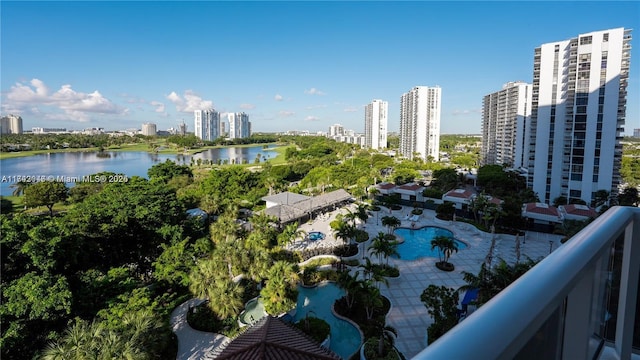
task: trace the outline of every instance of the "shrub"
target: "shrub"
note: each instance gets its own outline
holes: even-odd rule
[[[437,199],[441,199],[444,194],[443,192],[437,189],[430,188],[423,190],[423,196],[428,198]]]
[[[330,325],[325,321],[321,319],[314,317],[309,317],[299,320],[294,326],[299,329],[311,337],[318,342],[322,342],[329,336],[330,332]]]
[[[350,244],[348,245],[342,245],[337,247],[333,249],[333,254],[337,256],[346,257],[355,256],[358,252],[358,245],[354,244]]]
[[[421,209],[413,209],[411,213],[414,215],[419,215],[423,214],[423,210]]]

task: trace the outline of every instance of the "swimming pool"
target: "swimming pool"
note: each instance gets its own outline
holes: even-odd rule
[[[321,232],[309,232],[308,235],[308,239],[312,241],[321,240],[322,240],[325,238],[325,234]]]
[[[344,359],[349,359],[351,355],[359,349],[362,342],[359,330],[355,326],[348,322],[338,318],[332,313],[331,308],[335,301],[345,295],[345,291],[337,286],[335,283],[324,283],[312,288],[298,287],[299,294],[294,322],[304,319],[307,315],[323,319],[329,323],[331,330],[330,337],[330,349]]]
[[[325,320],[330,326],[330,349],[343,358],[347,359],[360,348],[362,341],[359,330],[355,326],[348,322],[337,317],[332,313],[331,308],[335,301],[345,295],[344,291],[333,283],[324,283],[312,288],[298,286],[298,298],[296,308],[296,313],[291,321],[295,323],[309,315]],[[261,297],[249,301],[240,316],[240,320],[247,325],[256,322],[266,315]],[[284,318],[290,318],[288,315]]]
[[[439,249],[435,249],[431,250],[431,241],[437,236],[442,236],[453,237],[453,233],[446,229],[438,227],[426,227],[419,229],[412,229],[400,228],[395,230],[395,233],[405,241],[397,247],[401,260],[413,260],[424,257],[430,257],[439,258]],[[461,241],[454,239],[454,240],[458,246],[458,250],[461,250],[467,247],[467,244]]]

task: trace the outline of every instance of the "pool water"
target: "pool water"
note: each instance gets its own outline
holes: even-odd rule
[[[338,318],[332,313],[331,308],[335,301],[345,295],[346,292],[333,283],[325,283],[312,288],[298,286],[298,298],[295,316],[291,319],[294,323],[305,318],[308,314],[324,320],[330,325],[330,349],[343,358],[347,359],[360,348],[362,341],[359,330],[355,326],[348,322]],[[262,301],[259,297],[248,302],[245,309],[240,316],[240,320],[246,324],[250,324],[255,322],[266,315]]]
[[[308,235],[309,240],[315,241],[318,240],[322,240],[325,238],[325,234],[321,232],[310,232]]]
[[[255,298],[250,300],[249,300],[245,306],[245,310],[240,314],[239,319],[242,323],[249,325],[254,323],[266,315],[263,302],[258,299],[260,298]]]
[[[329,323],[331,330],[330,349],[344,359],[349,359],[351,355],[359,349],[362,342],[359,330],[355,326],[348,322],[338,318],[332,313],[331,308],[335,301],[345,295],[345,291],[333,283],[325,283],[312,288],[298,287],[299,294],[294,322],[304,319],[307,315],[323,319]]]
[[[438,227],[425,227],[420,229],[412,229],[400,228],[395,230],[396,235],[404,239],[404,242],[398,246],[398,250],[401,260],[414,260],[425,257],[430,257],[439,258],[440,251],[436,248],[431,251],[431,241],[437,236],[442,236],[453,237],[453,233],[446,229]],[[458,246],[458,250],[461,250],[467,247],[467,244],[458,240],[454,239],[455,242]]]

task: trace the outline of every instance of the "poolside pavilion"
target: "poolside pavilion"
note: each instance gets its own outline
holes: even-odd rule
[[[263,214],[276,217],[281,224],[287,224],[296,221],[305,221],[312,218],[321,213],[334,210],[341,207],[346,204],[351,202],[352,197],[346,190],[340,189],[335,191],[330,192],[314,197],[299,197],[294,201],[288,201],[295,196],[283,196],[279,194],[272,196],[261,198],[266,201],[269,201],[271,206],[263,210]]]

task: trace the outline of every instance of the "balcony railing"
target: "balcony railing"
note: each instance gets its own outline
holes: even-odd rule
[[[638,318],[636,312],[640,271],[640,209],[629,207],[613,207],[555,251],[503,291],[413,358],[416,359],[631,359],[635,324]]]

